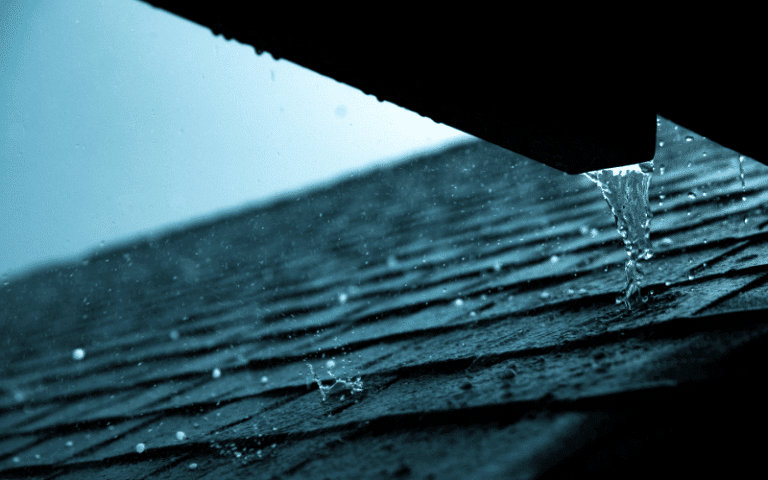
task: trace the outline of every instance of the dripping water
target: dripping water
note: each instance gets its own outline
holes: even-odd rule
[[[614,215],[618,231],[623,240],[628,257],[625,265],[626,283],[622,298],[617,298],[617,303],[623,301],[627,307],[631,309],[630,300],[636,295],[645,301],[641,296],[643,273],[638,262],[649,260],[654,255],[650,235],[651,213],[648,192],[653,170],[653,160],[639,164],[585,173],[584,175],[599,186]]]
[[[743,196],[745,193],[745,176],[743,162],[744,164],[744,156],[740,154],[739,159],[740,178],[741,182]],[[745,199],[744,195],[742,199]]]
[[[739,173],[742,189],[742,202],[746,202],[745,174],[744,169],[744,156],[740,154],[739,159]],[[748,213],[745,212],[744,219],[744,224],[748,224]]]

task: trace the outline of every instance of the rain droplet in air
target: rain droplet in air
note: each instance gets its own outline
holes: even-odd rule
[[[348,298],[348,296],[346,293],[342,293],[338,295],[338,300],[339,304],[343,305],[347,302]]]
[[[144,443],[138,443],[135,447],[135,451],[138,453],[142,453],[145,449],[146,448]]]
[[[221,372],[219,368],[215,368],[212,372],[212,376],[215,380],[216,379],[221,377]]]
[[[742,189],[742,202],[747,201],[745,193],[746,192],[745,183],[744,161],[744,156],[740,154],[739,159],[739,169],[740,173],[739,173]],[[748,224],[748,215],[749,214],[745,213],[744,220],[744,224]]]
[[[187,438],[185,433],[183,431],[179,431],[177,432],[176,433],[176,439],[180,441],[182,441],[186,439]]]
[[[458,307],[459,307],[463,306],[463,302],[464,303],[462,299],[457,299],[454,301],[454,305]]]
[[[653,160],[639,164],[601,170],[583,174],[599,186],[614,215],[618,231],[623,240],[627,255],[625,267],[626,281],[623,298],[625,305],[631,309],[630,300],[635,294],[641,298],[640,291],[642,286],[643,274],[638,262],[649,260],[653,255],[653,248],[650,238],[650,227],[652,216],[650,208],[648,192],[653,170]]]
[[[740,179],[741,180],[742,190],[743,194],[745,191],[745,176],[743,164],[744,162],[744,156],[740,154],[739,159]]]
[[[78,348],[74,350],[72,354],[72,358],[75,360],[81,360],[84,358],[85,354],[84,350],[82,348]]]
[[[694,140],[694,138],[693,137],[689,135],[690,136],[686,136],[685,139],[686,142],[690,142]]]

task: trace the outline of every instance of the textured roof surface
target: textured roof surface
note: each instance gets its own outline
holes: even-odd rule
[[[766,341],[768,299],[767,167],[746,158],[746,201],[742,201],[738,155],[662,119],[651,190],[655,255],[645,267],[648,300],[628,310],[614,301],[624,284],[624,249],[608,207],[597,187],[582,176],[569,176],[489,144],[477,142],[434,153],[209,223],[99,253],[82,263],[49,268],[0,285],[0,323],[4,351],[0,373],[0,478],[558,478],[585,474],[612,476],[625,471],[652,473],[666,462],[665,472],[746,468],[754,452],[744,433],[767,425],[757,402]],[[326,389],[338,379],[363,382],[359,393],[340,382],[325,398],[310,375],[310,364]],[[85,350],[82,360],[72,358],[77,348]]]

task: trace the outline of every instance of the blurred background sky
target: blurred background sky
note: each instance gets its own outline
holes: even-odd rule
[[[473,137],[322,76],[284,60],[276,61],[267,53],[257,57],[253,48],[215,36],[207,29],[135,0],[80,0],[63,2],[0,0],[0,277],[8,278],[51,262],[78,259],[94,249],[211,217],[391,161]]]

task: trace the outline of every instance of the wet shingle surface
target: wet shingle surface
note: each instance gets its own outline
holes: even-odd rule
[[[746,158],[746,190],[742,193],[737,154],[663,120],[651,189],[653,257],[645,267],[648,301],[628,309],[614,301],[624,284],[624,248],[598,187],[582,176],[569,176],[484,142],[461,145],[209,223],[102,252],[80,263],[47,269],[0,284],[0,318],[4,350],[0,380],[0,478],[558,478],[587,475],[611,477],[633,472],[736,471],[758,461],[747,433],[767,425],[758,399],[768,335],[768,230],[768,168]],[[362,393],[338,385],[324,401],[308,365],[328,387],[338,379],[363,381]]]

